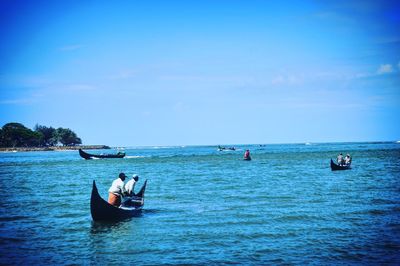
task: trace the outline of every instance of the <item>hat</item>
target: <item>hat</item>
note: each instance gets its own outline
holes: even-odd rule
[[[119,174],[119,178],[123,179],[121,178],[126,178],[126,177],[125,173],[122,172]]]
[[[137,174],[133,174],[132,177],[133,179],[138,178],[139,178],[139,175]]]

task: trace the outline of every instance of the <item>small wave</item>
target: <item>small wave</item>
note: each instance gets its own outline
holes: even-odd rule
[[[54,216],[56,218],[77,218],[82,216],[82,213],[75,213],[68,212],[64,213],[61,213]]]
[[[360,216],[365,215],[372,215],[374,216],[385,215],[391,212],[387,209],[366,209],[364,210],[358,210],[349,212],[337,213],[338,216],[346,216],[350,215],[354,217],[356,219],[360,219]]]
[[[150,148],[154,149],[169,149],[178,148],[175,146],[154,146]]]
[[[3,222],[12,221],[21,220],[28,219],[31,217],[25,216],[9,216],[7,217],[0,217],[0,221],[5,221]]]
[[[373,215],[384,215],[389,212],[387,210],[373,209],[374,210],[370,210],[366,213]]]
[[[307,142],[305,143],[303,144],[307,146],[312,146],[317,145],[317,144],[309,142]]]
[[[396,204],[396,201],[395,201],[388,199],[383,199],[377,198],[379,199],[372,199],[371,203],[379,205],[392,204]]]
[[[126,156],[124,157],[130,159],[137,158],[145,158],[145,156],[141,156],[137,155],[138,156]]]
[[[321,217],[306,215],[285,215],[280,217],[279,217],[276,219],[283,221],[306,221],[317,220],[321,219]]]
[[[145,208],[141,211],[145,214],[155,214],[160,213],[163,211],[159,209],[145,209]]]
[[[13,237],[0,237],[0,240],[4,243],[22,243],[26,241],[24,240],[19,238]]]

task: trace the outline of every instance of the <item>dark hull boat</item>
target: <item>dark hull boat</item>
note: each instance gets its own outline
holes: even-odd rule
[[[337,164],[334,163],[332,159],[331,160],[330,164],[331,168],[332,171],[337,170],[346,170],[351,169],[350,165],[345,165],[341,166]]]
[[[237,149],[234,147],[227,147],[229,148],[225,147],[218,146],[218,151],[222,151],[229,150],[235,151]]]
[[[104,154],[98,155],[94,154],[90,154],[86,152],[85,152],[81,149],[79,149],[79,153],[81,157],[85,159],[100,158],[121,158],[125,157],[125,153],[118,152],[117,154]]]
[[[144,195],[146,187],[147,181],[146,180],[139,192],[136,195],[134,207],[126,208],[119,208],[109,204],[106,200],[102,199],[98,192],[95,181],[93,181],[93,185],[90,204],[91,215],[94,221],[111,221],[120,220],[132,217],[139,216],[141,212],[142,208],[144,204]]]
[[[244,157],[244,160],[249,161],[251,160],[251,157],[249,155],[248,157]]]

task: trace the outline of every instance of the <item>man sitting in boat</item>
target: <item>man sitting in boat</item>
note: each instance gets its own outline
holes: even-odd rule
[[[109,194],[108,203],[117,207],[119,207],[121,204],[121,197],[126,193],[124,185],[124,181],[126,177],[127,176],[123,173],[120,173],[118,178],[114,180],[109,190]]]
[[[347,166],[351,164],[351,158],[349,154],[347,154],[344,160],[345,165]]]
[[[139,176],[136,174],[135,173],[132,177],[132,179],[128,181],[125,185],[125,196],[124,198],[121,206],[124,207],[133,207],[142,205],[142,198],[136,196],[134,192],[134,188],[136,183],[139,179]]]
[[[135,173],[132,177],[132,179],[128,181],[125,185],[125,195],[129,197],[135,196],[134,189],[136,183],[139,179],[139,176],[136,174]]]
[[[344,162],[343,160],[343,156],[342,153],[340,153],[337,158],[337,161],[338,165],[342,166]]]

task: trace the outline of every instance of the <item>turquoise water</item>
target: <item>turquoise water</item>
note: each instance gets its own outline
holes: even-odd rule
[[[77,151],[0,153],[0,190],[2,197],[0,204],[0,264],[107,264],[134,263],[139,265],[170,264],[274,264],[307,264],[322,265],[353,264],[400,265],[400,143],[342,143],[338,144],[255,145],[237,146],[238,151],[217,151],[217,146],[154,147],[126,149],[127,157],[123,159],[82,160]],[[107,199],[107,189],[120,171],[140,174],[138,188],[148,179],[144,209],[141,216],[115,223],[94,223],[90,215],[90,198],[92,181],[96,180],[100,194]],[[331,172],[329,165],[330,158],[335,158],[339,152],[350,153],[353,157],[353,170]],[[243,161],[242,156],[247,147],[251,152],[253,161]]]

